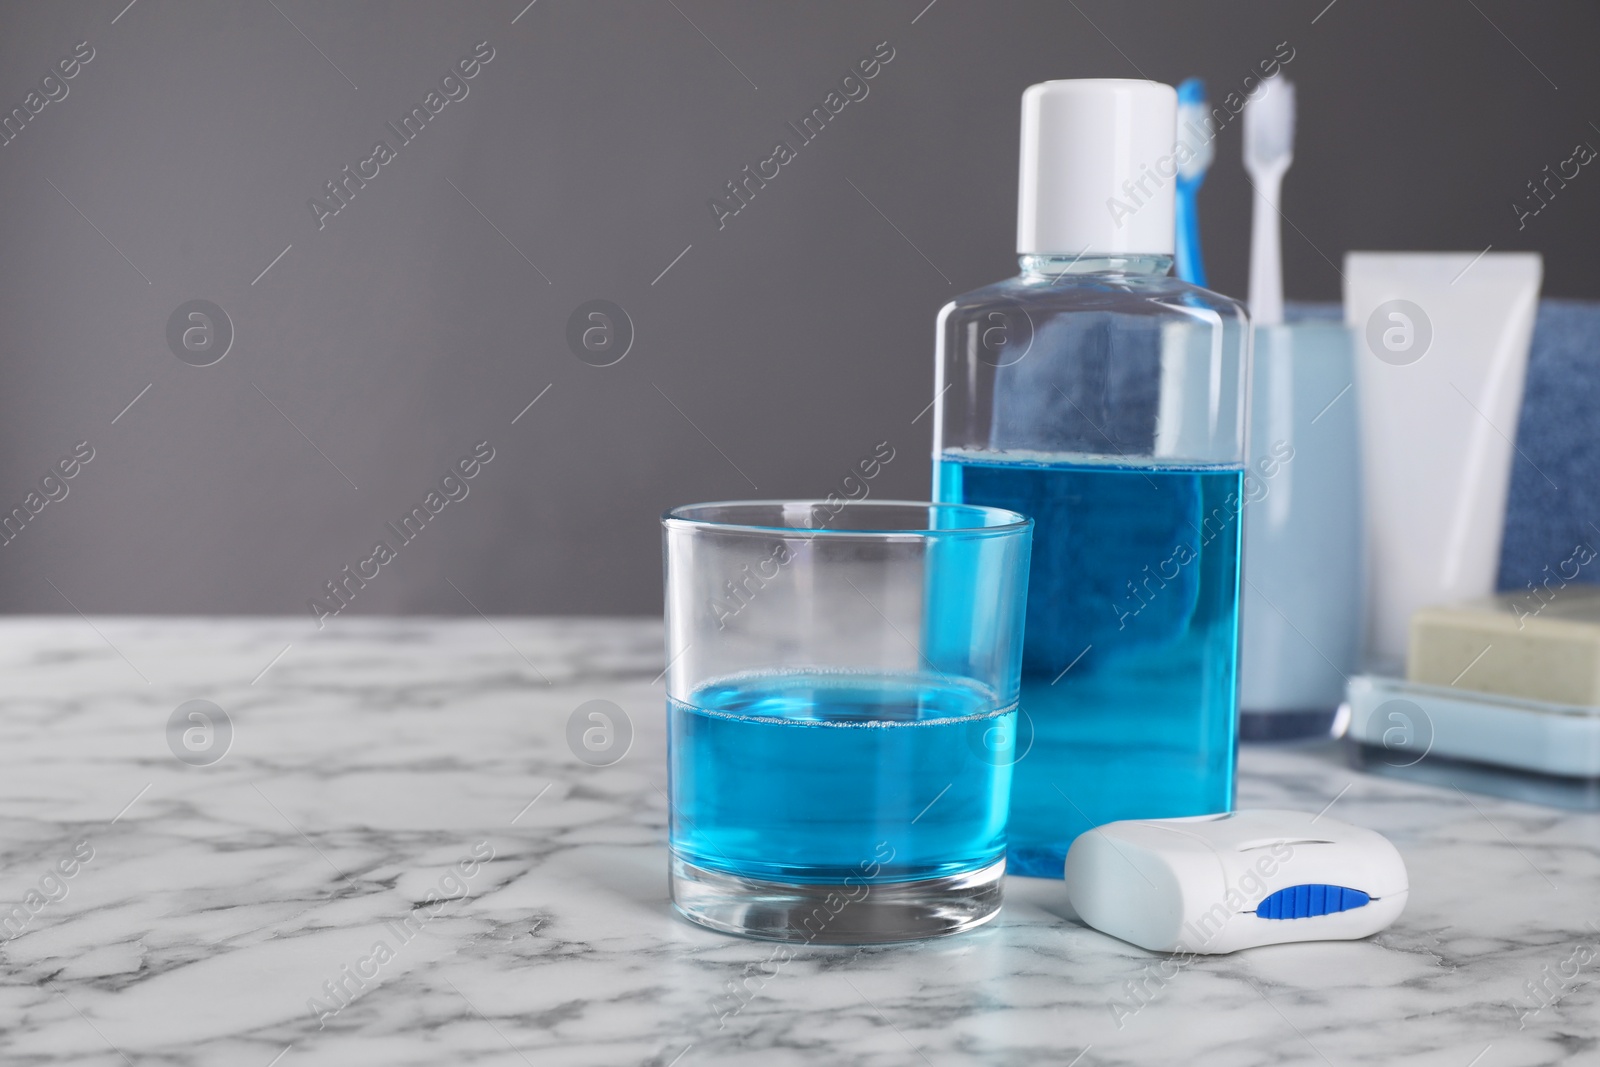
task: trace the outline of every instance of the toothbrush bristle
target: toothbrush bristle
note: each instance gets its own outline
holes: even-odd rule
[[[1268,164],[1292,159],[1295,118],[1295,96],[1293,82],[1276,76],[1265,81],[1259,95],[1244,108],[1244,154],[1247,162]]]
[[[1184,100],[1181,96],[1177,114],[1177,144],[1187,150],[1187,154],[1180,153],[1178,176],[1183,179],[1192,179],[1203,175],[1212,163],[1214,155],[1214,128],[1210,112],[1203,97],[1194,101]]]

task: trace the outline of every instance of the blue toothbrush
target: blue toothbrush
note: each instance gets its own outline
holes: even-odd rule
[[[1197,211],[1197,194],[1214,156],[1214,132],[1203,81],[1192,76],[1178,85],[1177,144],[1188,152],[1181,152],[1176,184],[1175,218],[1176,226],[1176,271],[1181,280],[1206,288],[1207,280],[1201,253]]]

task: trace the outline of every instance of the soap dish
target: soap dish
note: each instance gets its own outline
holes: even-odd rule
[[[1600,707],[1549,703],[1371,675],[1352,676],[1347,687],[1348,720],[1343,735],[1351,766],[1376,774],[1465,789],[1544,805],[1577,810],[1600,810]]]

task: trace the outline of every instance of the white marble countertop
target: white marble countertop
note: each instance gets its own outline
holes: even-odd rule
[[[933,942],[874,948],[805,948],[774,969],[769,944],[708,933],[674,916],[667,901],[660,626],[649,621],[339,621],[320,634],[300,620],[162,620],[70,618],[0,621],[0,968],[0,1060],[8,1064],[637,1064],[1194,1064],[1391,1064],[1493,1067],[1600,1060],[1600,818],[1373,778],[1346,769],[1332,749],[1246,749],[1241,756],[1240,805],[1322,809],[1391,836],[1410,867],[1410,906],[1395,926],[1370,941],[1272,947],[1173,967],[1065,918],[1059,883],[1012,878],[1003,916],[977,932]],[[568,715],[587,699],[611,700],[628,712],[636,733],[626,757],[606,768],[580,763],[565,742]],[[232,721],[232,746],[210,766],[185,766],[168,747],[167,720],[182,702],[212,700]],[[326,991],[343,980],[345,1005]]]

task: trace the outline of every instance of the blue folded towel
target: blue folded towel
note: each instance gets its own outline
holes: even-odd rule
[[[1548,299],[1540,301],[1518,429],[1500,565],[1499,588],[1517,592],[1553,576],[1552,589],[1565,581],[1600,582],[1600,406],[1600,302]]]

